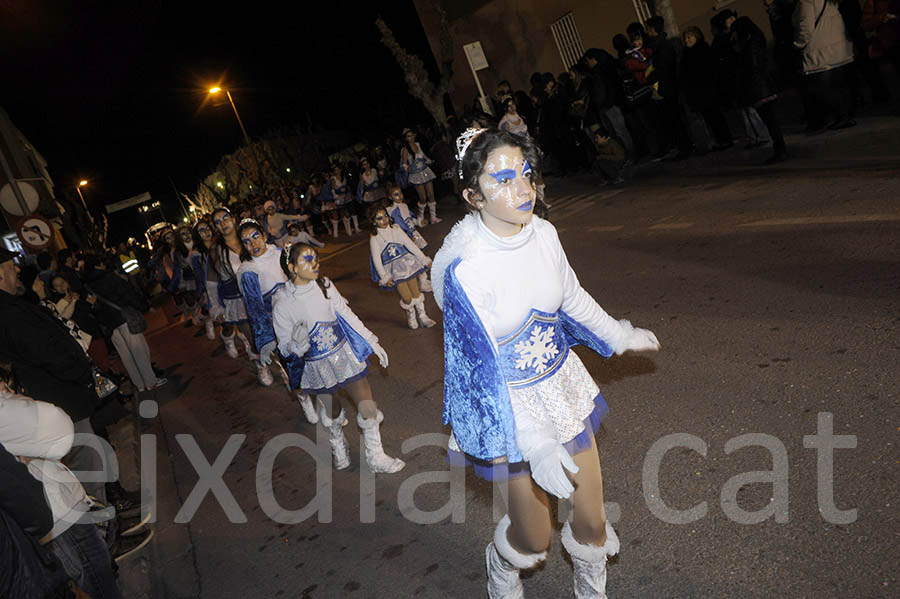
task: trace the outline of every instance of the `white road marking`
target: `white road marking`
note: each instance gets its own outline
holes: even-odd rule
[[[900,221],[900,214],[871,214],[865,215],[825,216],[782,218],[776,218],[759,220],[746,223],[738,224],[737,227],[755,227],[778,226],[806,225],[841,224],[854,223],[883,222]]]
[[[689,228],[695,225],[693,222],[679,222],[675,223],[657,223],[647,228],[650,230],[676,230]]]

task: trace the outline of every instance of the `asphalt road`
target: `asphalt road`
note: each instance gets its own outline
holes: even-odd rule
[[[659,354],[602,358],[577,349],[612,409],[598,437],[609,511],[622,541],[621,555],[608,567],[610,597],[897,597],[900,532],[898,516],[900,309],[900,181],[894,171],[843,171],[838,169],[720,178],[661,177],[620,189],[599,188],[586,181],[547,181],[552,216],[580,282],[610,314],[654,330],[663,345]],[[211,464],[232,435],[246,435],[222,476],[247,522],[233,523],[210,493],[188,524],[171,524],[171,509],[158,524],[189,539],[190,552],[173,554],[166,534],[158,535],[155,553],[181,568],[175,575],[159,566],[161,596],[450,598],[486,596],[483,551],[494,530],[491,487],[466,473],[454,521],[447,515],[437,524],[416,524],[398,494],[417,484],[414,474],[447,471],[442,448],[428,445],[402,454],[408,465],[399,475],[378,475],[374,487],[360,486],[359,433],[354,421],[346,430],[353,454],[353,471],[332,473],[330,523],[311,517],[297,524],[279,524],[265,514],[256,495],[258,465],[265,445],[282,432],[316,436],[284,389],[259,387],[248,361],[227,359],[219,344],[178,325],[150,337],[154,358],[179,379],[161,398],[160,418],[152,427],[177,483],[165,500],[183,504],[199,478],[175,434],[191,434]],[[400,456],[402,443],[424,433],[442,434],[442,329],[409,331],[395,295],[378,291],[368,279],[366,237],[360,244],[332,254],[322,266],[390,354],[390,368],[373,367],[369,379],[385,416],[382,432],[389,453]],[[284,450],[274,462],[274,495],[284,510],[299,510],[316,494],[315,461],[297,448]],[[571,567],[556,534],[546,565],[524,580],[527,597],[571,597]],[[833,489],[821,483],[819,449],[804,447],[804,437],[816,435],[821,420],[856,447],[833,450]],[[430,483],[416,490],[413,504],[421,511],[440,509],[450,496],[447,483]],[[463,209],[442,203],[444,222],[423,229],[433,252]],[[644,469],[659,455],[658,488],[645,488]],[[772,511],[757,524],[740,523],[738,512]],[[741,485],[736,476],[753,472],[763,481]],[[674,447],[663,454],[650,448],[669,439]],[[831,499],[839,512],[822,515],[819,495],[826,512]],[[439,311],[429,296],[428,313],[438,320]],[[680,512],[705,504],[705,514]]]

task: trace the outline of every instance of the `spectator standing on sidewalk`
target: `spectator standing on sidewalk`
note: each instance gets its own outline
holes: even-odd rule
[[[684,47],[681,66],[682,82],[687,105],[702,116],[713,138],[714,143],[712,147],[714,151],[726,149],[733,145],[733,138],[726,119],[719,104],[712,75],[714,71],[714,64],[711,51],[700,29],[696,27],[690,27],[683,32]]]
[[[851,99],[848,92],[847,68],[853,61],[853,45],[847,33],[837,0],[798,0],[793,16],[795,29],[794,46],[802,52],[803,71],[810,91],[810,108],[814,113],[806,115],[810,130],[820,130],[825,127],[825,122],[830,113],[834,120],[828,125],[828,129],[843,129],[857,124],[849,117]]]
[[[680,50],[680,40],[668,38],[664,27],[664,19],[658,15],[647,20],[647,42],[653,51],[653,70],[648,75],[647,79],[650,84],[658,84],[657,93],[663,98],[659,101],[661,122],[670,143],[677,151],[672,158],[676,160],[685,158],[690,154],[692,145],[682,108],[679,101],[678,67]]]
[[[590,72],[593,86],[598,97],[593,103],[593,108],[597,115],[598,123],[610,134],[616,137],[624,148],[629,158],[634,158],[634,141],[625,121],[621,106],[624,104],[624,94],[615,59],[607,51],[596,48],[590,48],[585,52],[583,59]]]
[[[761,30],[747,17],[739,17],[731,23],[730,28],[737,56],[736,71],[737,90],[736,97],[739,106],[754,108],[767,127],[773,143],[773,154],[764,164],[772,164],[783,161],[787,158],[786,148],[783,135],[773,107],[778,96],[775,90],[774,82],[768,72],[768,61],[766,40]]]

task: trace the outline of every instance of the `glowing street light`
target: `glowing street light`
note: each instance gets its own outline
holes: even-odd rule
[[[88,184],[88,181],[86,180],[81,180],[79,183],[79,187],[84,186]]]
[[[229,90],[224,90],[220,87],[216,86],[208,89],[209,94],[214,95],[222,91],[225,91],[227,97],[233,109],[247,145],[250,146],[250,140]]]
[[[76,188],[76,190],[79,196],[85,211],[90,217],[83,194],[80,188],[88,185],[88,180],[81,180]]]

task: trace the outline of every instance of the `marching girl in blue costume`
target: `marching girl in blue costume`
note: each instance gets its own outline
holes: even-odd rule
[[[417,329],[420,323],[424,328],[429,328],[437,324],[426,315],[424,297],[418,286],[417,278],[431,264],[431,260],[415,245],[400,226],[393,225],[386,209],[381,207],[374,207],[370,212],[370,219],[373,223],[370,240],[370,269],[372,280],[383,288],[396,290],[401,298],[400,305],[407,312],[409,329]]]
[[[238,358],[238,351],[235,344],[235,337],[241,341],[250,360],[256,362],[259,383],[265,386],[271,385],[273,381],[270,371],[257,362],[259,356],[254,353],[248,337],[250,333],[247,313],[236,275],[241,263],[240,256],[242,248],[234,218],[227,208],[221,207],[212,212],[213,224],[219,234],[214,247],[210,252],[212,260],[208,280],[215,278],[215,285],[206,285],[211,294],[210,300],[211,306],[210,313],[214,320],[221,319],[223,323],[220,335],[225,345],[227,354],[232,358]]]
[[[427,206],[430,210],[432,225],[441,222],[436,213],[436,202],[434,194],[433,182],[436,176],[429,166],[433,161],[425,155],[420,145],[416,140],[416,133],[407,127],[402,133],[405,142],[401,152],[401,168],[407,172],[409,183],[413,185],[418,196],[418,215],[419,225],[423,227],[428,224],[425,212]]]
[[[183,311],[191,320],[194,326],[201,326],[200,312],[201,308],[197,298],[198,278],[191,263],[190,256],[194,242],[191,228],[186,225],[181,225],[176,228],[177,241],[176,245],[175,258],[181,271],[181,282],[178,290],[178,294],[185,307]]]
[[[387,189],[390,202],[386,208],[394,224],[402,228],[418,248],[424,252],[428,245],[427,242],[417,229],[417,221],[412,215],[407,205],[404,200],[402,189],[398,186],[389,183]],[[425,292],[431,292],[432,288],[427,271],[423,271],[418,277],[418,284],[420,289]]]
[[[370,163],[368,158],[364,157],[360,159],[360,174],[357,189],[357,200],[364,206],[370,206],[384,199],[386,194],[377,169],[371,168]]]
[[[332,175],[330,179],[331,191],[336,206],[340,213],[345,229],[347,235],[352,236],[354,232],[358,233],[361,232],[358,223],[358,217],[356,213],[356,208],[353,203],[354,197],[346,177],[342,172],[340,165],[336,163],[332,167]],[[354,229],[351,228],[351,219]]]
[[[281,257],[281,267],[290,280],[275,293],[272,320],[281,355],[290,356],[292,385],[315,395],[322,404],[320,418],[329,435],[335,466],[339,471],[350,466],[349,448],[343,432],[344,411],[334,396],[339,389],[344,388],[358,406],[357,422],[362,430],[367,464],[373,472],[393,473],[403,469],[405,462],[384,454],[380,434],[380,425],[384,417],[374,401],[366,376],[368,371],[366,359],[374,353],[384,368],[388,367],[388,357],[375,336],[352,311],[333,283],[319,277],[318,251],[306,244],[297,244],[286,248]]]
[[[605,598],[606,559],[618,552],[619,542],[604,512],[601,469],[594,434],[608,409],[597,387],[571,346],[580,343],[607,357],[627,351],[655,351],[660,347],[654,333],[611,318],[581,286],[567,259],[554,226],[532,214],[536,203],[542,201],[540,152],[529,139],[496,129],[468,130],[457,142],[463,197],[474,211],[454,226],[434,260],[432,272],[435,299],[444,311],[445,379],[443,422],[452,426],[449,455],[451,463],[474,464],[476,475],[490,480],[508,480],[508,514],[501,519],[486,550],[489,596],[494,599],[524,596],[518,570],[532,567],[545,559],[553,531],[548,495],[571,499],[573,517],[563,525],[562,542],[574,564],[575,598]]]
[[[188,256],[188,260],[194,273],[196,284],[196,291],[197,303],[204,315],[204,323],[207,339],[215,340],[215,322],[210,312],[211,307],[210,296],[208,290],[210,274],[209,261],[209,251],[215,246],[215,235],[212,227],[206,218],[201,218],[193,227],[193,243]]]
[[[280,261],[282,250],[276,246],[268,243],[266,233],[260,224],[252,219],[244,219],[239,226],[238,233],[242,243],[241,264],[237,272],[237,276],[246,307],[254,340],[259,352],[259,363],[267,370],[273,363],[289,391],[296,387],[291,384],[291,378],[285,369],[291,370],[297,369],[297,356],[280,356],[276,353],[277,343],[272,321],[272,302],[274,294],[285,284],[286,280]],[[308,422],[315,424],[319,420],[310,397],[302,391],[298,391],[297,396]]]

